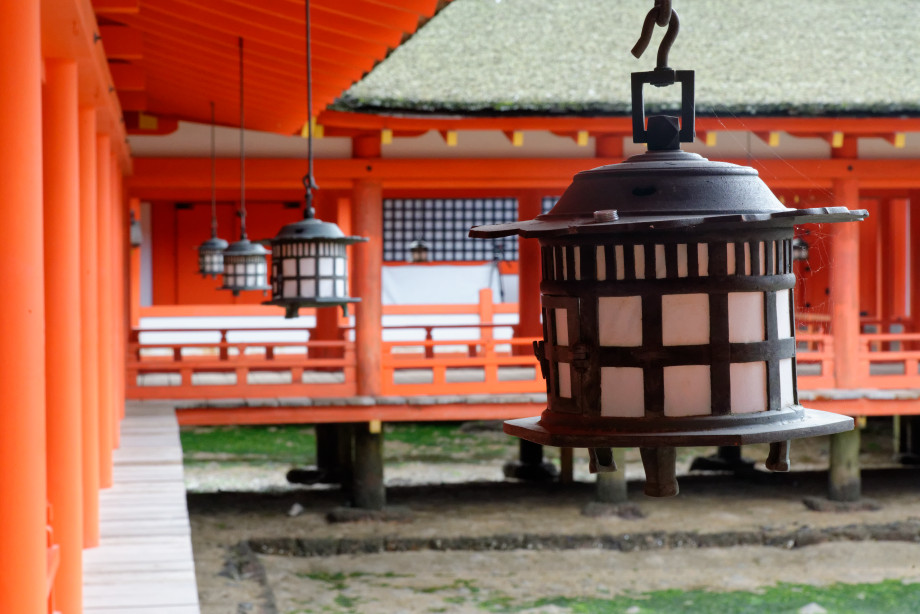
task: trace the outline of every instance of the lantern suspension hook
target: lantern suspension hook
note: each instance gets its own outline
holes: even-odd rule
[[[657,70],[668,69],[668,58],[669,52],[679,32],[680,25],[677,13],[671,6],[671,0],[656,0],[655,5],[646,16],[639,39],[630,52],[637,58],[641,56],[650,44],[652,35],[655,25],[668,28],[659,46],[657,58]]]
[[[304,219],[315,219],[315,210],[313,206],[314,191],[319,188],[315,181],[314,168],[313,134],[314,130],[312,90],[312,66],[311,21],[310,0],[305,0],[305,47],[306,97],[308,157],[308,169],[302,180],[305,191]]]

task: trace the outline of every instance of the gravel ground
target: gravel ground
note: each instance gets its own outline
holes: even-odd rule
[[[663,589],[756,590],[783,582],[822,585],[886,580],[920,581],[920,490],[915,469],[893,468],[887,461],[890,451],[865,455],[864,465],[889,466],[864,472],[864,496],[880,503],[879,511],[812,512],[802,504],[803,497],[824,495],[827,475],[822,471],[801,471],[788,474],[759,473],[743,478],[727,475],[681,476],[681,494],[671,499],[650,499],[641,494],[641,481],[630,482],[630,500],[643,516],[628,520],[615,515],[591,519],[581,512],[593,498],[593,485],[579,467],[574,485],[536,485],[497,480],[500,472],[496,463],[450,465],[410,463],[387,467],[388,503],[395,508],[411,510],[411,521],[328,524],[324,515],[343,501],[338,489],[286,485],[281,477],[286,467],[263,467],[221,482],[227,487],[253,480],[263,492],[227,493],[210,492],[192,493],[189,498],[199,589],[204,614],[248,612],[280,613],[333,612],[472,612],[520,606],[542,598],[603,598]],[[297,539],[326,544],[335,555],[311,557],[261,554],[252,544]],[[502,550],[529,537],[556,541],[594,536],[596,544],[576,549]],[[814,535],[822,530],[862,541],[779,540],[774,547],[743,545],[775,534]],[[187,480],[205,490],[214,490],[220,473],[234,468],[192,466]],[[799,468],[821,465],[822,450],[799,446]],[[715,546],[702,548],[673,538],[675,534],[717,536]],[[626,536],[647,541],[647,546],[628,552],[611,548]],[[422,544],[410,552],[379,552],[382,544],[398,542]],[[885,541],[869,539],[855,527],[882,527]],[[548,605],[527,612],[570,612],[568,606]],[[630,479],[642,477],[634,459],[626,469]],[[458,550],[438,550],[436,545],[452,539]],[[819,605],[802,603],[803,612],[820,612]],[[760,449],[744,449],[751,457],[763,458]]]

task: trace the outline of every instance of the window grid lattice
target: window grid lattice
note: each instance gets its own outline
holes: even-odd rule
[[[410,243],[419,239],[429,245],[429,261],[490,261],[498,256],[500,260],[514,261],[518,259],[518,244],[516,235],[492,240],[473,239],[468,236],[469,230],[472,226],[513,222],[518,220],[518,201],[513,198],[487,198],[483,199],[383,199],[383,241],[384,261],[395,262],[404,262],[408,259]]]

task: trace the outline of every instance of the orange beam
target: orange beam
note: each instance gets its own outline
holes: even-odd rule
[[[136,29],[124,26],[108,25],[98,27],[106,57],[110,60],[139,60],[144,58],[142,33]]]
[[[557,191],[567,186],[576,173],[594,166],[619,161],[606,159],[559,158],[463,159],[324,159],[316,161],[316,172],[326,189],[349,189],[353,180],[366,179],[382,181],[386,189],[549,189]],[[829,189],[835,180],[851,178],[858,181],[861,190],[886,188],[909,189],[920,186],[920,160],[765,159],[752,161],[752,165],[771,188],[790,188]],[[159,159],[135,159],[135,174],[128,182],[133,196],[152,199],[189,198],[209,198],[210,174],[208,160],[183,158]],[[255,190],[301,190],[302,161],[287,159],[252,159],[247,162],[247,188]],[[218,189],[238,187],[238,172],[232,159],[218,160]],[[746,165],[748,160],[727,160]]]
[[[83,531],[81,439],[81,356],[80,311],[73,306],[80,304],[79,185],[78,77],[76,61],[46,60],[46,80],[44,90],[43,136],[44,152],[44,224],[46,371],[48,499],[53,511],[50,521],[55,542],[60,546],[60,565],[54,586],[55,605],[65,612],[79,612],[82,606],[82,565]]]
[[[472,117],[444,116],[389,116],[326,110],[319,115],[319,122],[329,131],[340,128],[378,131],[383,128],[398,130],[535,130],[557,132],[588,131],[593,135],[605,133],[631,135],[631,118],[627,116],[611,117],[586,117],[564,116],[560,117],[534,116]],[[696,126],[699,131],[741,131],[760,132],[779,131],[817,134],[838,132],[858,136],[876,136],[880,133],[893,132],[920,132],[920,118],[877,117],[867,118],[748,117],[697,117]]]
[[[113,80],[116,89],[122,91],[133,91],[144,90],[146,87],[146,81],[144,69],[137,65],[122,63],[111,63],[109,67]]]
[[[94,12],[98,15],[114,15],[119,16],[129,14],[136,14],[140,11],[139,0],[93,0],[92,3]]]
[[[3,176],[0,186],[4,239],[0,244],[0,267],[4,272],[3,299],[0,303],[0,464],[3,469],[0,491],[0,613],[34,613],[47,611],[48,572],[45,406],[45,335],[43,281],[42,190],[42,80],[40,3],[36,2],[5,2],[0,5],[0,92],[0,132],[3,136],[0,159]]]
[[[326,12],[349,16],[354,18],[373,23],[384,23],[404,32],[414,33],[418,27],[421,14],[409,12],[399,7],[394,7],[363,0],[350,0],[346,2],[339,0],[313,0],[310,7],[316,11],[317,19],[321,19],[321,13]],[[432,13],[424,13],[426,17]]]
[[[539,415],[546,407],[546,403],[507,403],[481,404],[455,403],[438,405],[410,405],[360,406],[260,408],[207,408],[179,409],[176,414],[180,426],[335,423],[366,422],[373,420],[389,422],[429,421],[503,420]]]

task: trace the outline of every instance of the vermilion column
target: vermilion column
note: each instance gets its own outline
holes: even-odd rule
[[[30,614],[46,611],[47,580],[46,513],[45,375],[42,202],[42,147],[40,25],[39,1],[20,1],[0,3],[0,104],[0,173],[0,211],[2,215],[3,239],[0,243],[0,270],[4,271],[0,304],[0,496],[0,612]]]
[[[515,329],[515,337],[542,337],[540,291],[540,284],[542,276],[539,241],[520,237],[518,241],[519,263],[519,323]],[[531,220],[542,213],[542,194],[533,190],[518,195],[518,220]],[[533,351],[528,347],[517,348],[526,353]]]
[[[120,444],[120,423],[125,411],[125,370],[126,346],[128,331],[128,301],[126,296],[127,262],[130,247],[129,232],[124,195],[124,179],[117,159],[114,155],[112,168],[114,192],[113,207],[113,224],[112,241],[116,271],[114,276],[113,303],[116,311],[113,323],[115,332],[114,348],[115,408],[114,442],[116,449]]]
[[[352,220],[356,234],[370,239],[367,243],[360,243],[353,246],[354,268],[354,294],[362,300],[357,304],[355,322],[357,390],[358,395],[376,396],[381,392],[382,314],[382,285],[381,276],[383,260],[382,237],[382,185],[378,182],[367,180],[357,180],[354,185],[353,196],[354,212]]]
[[[79,247],[79,180],[78,87],[76,62],[71,60],[46,60],[43,123],[44,161],[44,223],[46,363],[48,498],[53,510],[52,521],[55,542],[60,545],[61,559],[55,582],[55,605],[63,612],[79,612],[82,608],[82,555],[83,539],[82,476],[80,311],[74,307],[80,304]]]
[[[836,388],[853,388],[859,386],[858,354],[860,329],[859,315],[859,223],[840,223],[832,225],[831,258],[833,265],[830,274],[831,332],[833,336]],[[860,202],[857,179],[840,179],[834,181],[834,205],[857,209]]]
[[[920,190],[910,192],[910,271],[910,316],[912,328],[911,332],[920,332]],[[915,342],[911,349],[920,351],[920,342]]]
[[[139,326],[140,312],[140,299],[141,255],[141,250],[146,248],[142,247],[129,247],[128,265],[130,270],[126,273],[128,277],[127,301],[129,312],[129,319],[128,329]],[[140,200],[136,198],[131,198],[129,209],[133,213],[136,220],[141,220]],[[151,249],[148,245],[146,249]]]
[[[99,493],[100,481],[99,458],[99,363],[98,349],[99,309],[97,254],[97,204],[96,123],[95,108],[81,108],[79,112],[80,216],[80,275],[81,285],[80,314],[82,334],[81,343],[82,384],[83,488],[84,514],[84,547],[93,547],[99,544]]]
[[[113,391],[113,339],[112,278],[114,271],[112,263],[111,236],[112,205],[111,200],[112,191],[111,178],[111,144],[109,134],[98,134],[96,140],[97,180],[97,238],[96,242],[99,272],[98,283],[98,307],[99,327],[98,331],[99,391],[99,462],[100,488],[109,488],[112,484],[112,465],[114,406]]]

